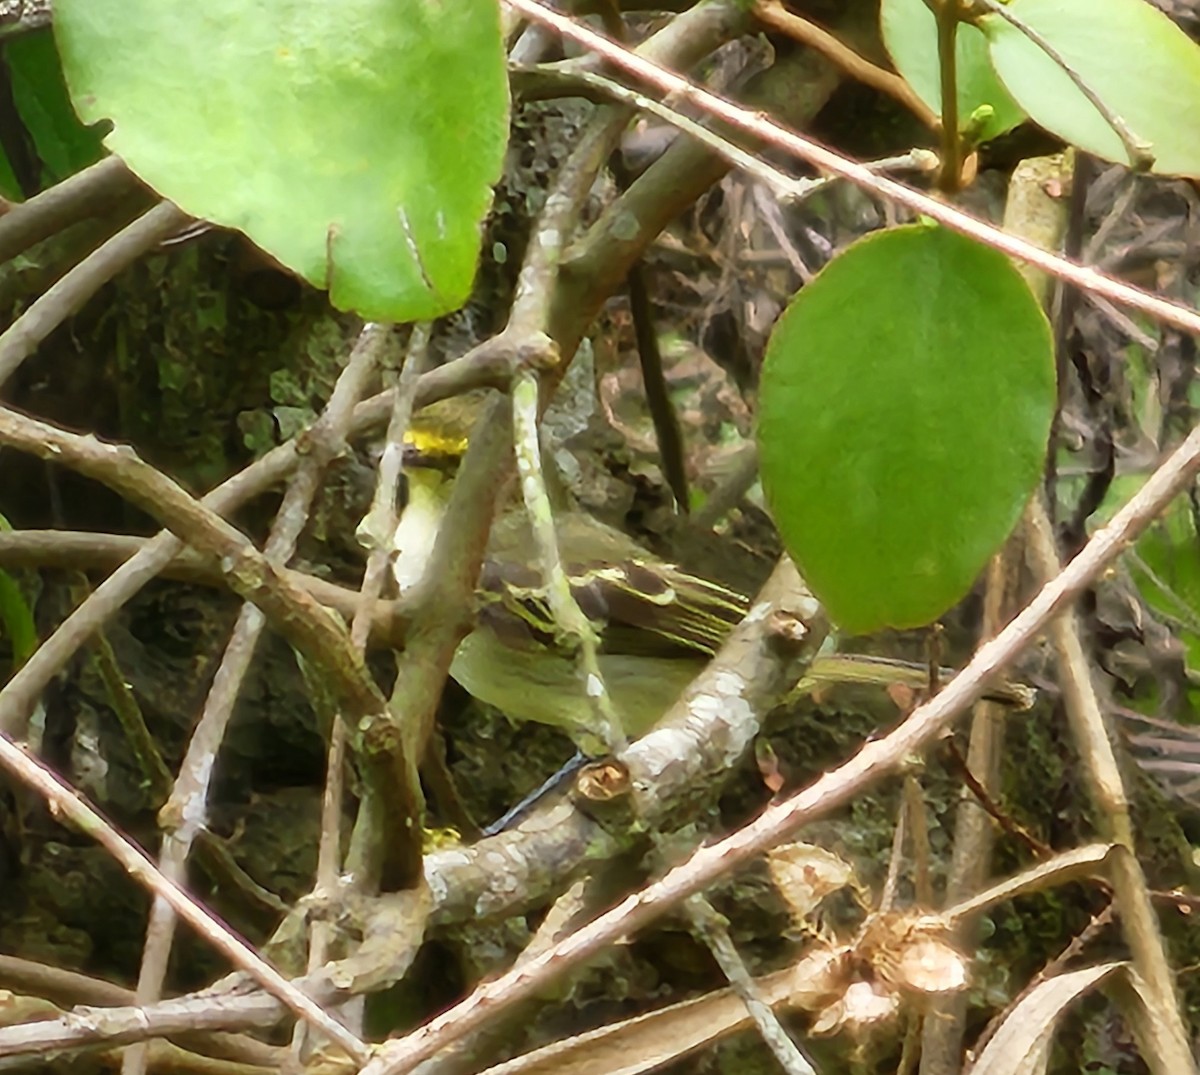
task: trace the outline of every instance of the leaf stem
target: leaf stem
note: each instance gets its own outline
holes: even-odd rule
[[[938,179],[938,188],[947,193],[954,193],[961,187],[962,147],[959,129],[958,100],[958,83],[956,45],[960,14],[958,0],[940,0],[935,7],[939,61],[941,104],[941,137],[942,159]]]

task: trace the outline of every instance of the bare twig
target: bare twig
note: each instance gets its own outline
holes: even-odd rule
[[[370,552],[351,626],[351,643],[359,653],[365,653],[372,627],[372,610],[386,582],[391,555],[385,536],[394,532],[397,519],[396,501],[402,468],[404,439],[409,423],[419,379],[429,362],[429,325],[414,325],[394,396],[384,451],[378,470],[372,506],[357,531]],[[335,898],[342,861],[341,833],[347,747],[346,722],[333,720],[328,751],[316,877],[312,900],[319,907]],[[328,960],[335,933],[334,925],[322,915],[311,923],[307,967],[312,974]],[[298,1022],[293,1033],[292,1065],[300,1066],[308,1038],[305,1024]],[[386,836],[382,833],[371,834],[377,846]]]
[[[180,887],[162,874],[145,853],[121,835],[97,812],[55,774],[4,735],[0,735],[0,765],[17,779],[40,794],[61,816],[97,841],[134,879],[168,903],[178,915],[235,965],[244,970],[270,994],[302,1018],[312,1023],[361,1064],[371,1053],[362,1042],[326,1014],[321,1007],[290,983]]]
[[[153,540],[129,535],[53,530],[0,531],[0,567],[65,568],[81,571],[114,571],[131,558],[140,555]],[[348,620],[353,619],[360,604],[359,591],[292,569],[285,569],[281,573],[324,605]],[[371,644],[396,649],[402,648],[408,623],[408,601],[378,599],[371,604]],[[224,588],[224,578],[219,563],[192,550],[183,549],[161,571],[166,577],[202,585]]]
[[[901,809],[897,813],[897,821],[893,834],[887,869],[881,888],[878,905],[879,912],[883,913],[893,911],[899,891],[899,885],[904,858],[903,850],[907,838],[908,815],[902,803]]]
[[[121,670],[110,642],[104,632],[99,632],[92,645],[92,657],[98,676],[103,684],[111,706],[139,769],[140,777],[147,789],[151,806],[157,807],[164,801],[171,788],[171,775],[147,723],[132,687]],[[78,604],[90,591],[85,577],[79,574],[70,586],[73,603]]]
[[[6,987],[48,998],[58,1006],[90,1005],[115,1007],[134,1004],[134,992],[101,979],[11,956],[0,955],[0,982]],[[282,1050],[249,1036],[215,1031],[203,1031],[180,1036],[181,1041],[211,1054],[250,1064],[272,1066],[278,1064]]]
[[[912,89],[903,78],[868,61],[835,36],[808,20],[786,9],[780,0],[758,0],[754,8],[755,16],[763,23],[821,52],[832,62],[858,81],[892,97],[906,107],[928,128],[937,129],[940,122],[939,118]]]
[[[625,744],[625,735],[612,703],[598,660],[599,640],[595,627],[582,611],[572,592],[559,550],[553,516],[541,466],[541,452],[538,434],[538,385],[535,373],[527,371],[519,375],[512,389],[513,437],[521,488],[542,572],[547,601],[557,628],[567,640],[577,645],[581,689],[586,692],[595,726],[585,729],[575,729],[576,735],[588,741],[588,753],[613,753]]]
[[[0,337],[0,386],[48,335],[74,313],[106,283],[189,220],[188,216],[170,202],[163,201],[108,240],[55,283],[12,323]]]
[[[79,1008],[59,1018],[15,1026],[0,1028],[0,1060],[104,1043],[110,1045],[141,1041],[149,1038],[208,1032],[216,1028],[271,1027],[287,1010],[272,994],[261,991],[228,995],[208,991],[191,996],[171,999],[146,1006],[131,1004],[125,1007],[104,1006]],[[314,984],[307,980],[294,984],[308,992],[314,992]],[[316,997],[323,999],[318,989]]]
[[[327,670],[349,707],[364,716],[382,710],[384,701],[361,661],[349,647],[348,632],[307,594],[282,575],[244,535],[126,447],[106,445],[91,437],[82,437],[7,410],[0,410],[0,441],[41,458],[65,464],[112,487],[171,528],[194,547],[220,560],[231,589],[260,607],[280,633]],[[0,708],[0,727],[10,728],[9,713]]]
[[[707,945],[735,993],[739,996],[767,1045],[787,1075],[816,1075],[814,1068],[787,1032],[743,962],[730,936],[727,923],[702,895],[696,894],[685,901],[684,908],[694,928]]]
[[[413,328],[408,350],[392,399],[392,407],[377,476],[371,507],[357,529],[357,538],[369,552],[382,551],[389,557],[397,522],[397,497],[403,470],[404,439],[410,422],[421,377],[428,365],[430,330],[429,325],[418,325]]]
[[[224,653],[203,710],[192,735],[170,798],[158,815],[164,831],[160,861],[162,873],[182,885],[192,845],[206,821],[208,794],[215,758],[266,621],[256,606],[244,604]],[[342,448],[353,408],[364,394],[388,340],[390,328],[373,324],[365,326],[332,392],[326,408],[308,434],[310,448],[300,469],[292,477],[263,552],[269,564],[281,567],[291,558],[325,469]],[[137,988],[137,1001],[144,1004],[159,998],[165,976],[174,934],[175,916],[166,902],[156,898],[152,906]],[[122,1075],[139,1075],[145,1068],[145,1051],[137,1046],[124,1051]]]
[[[98,214],[138,187],[137,180],[119,157],[110,156],[64,180],[0,216],[0,262],[7,261],[39,242],[83,219]]]
[[[1022,261],[1028,261],[1049,274],[1106,297],[1119,304],[1141,310],[1159,320],[1193,334],[1200,334],[1200,313],[1045,251],[973,216],[886,177],[872,173],[862,165],[797,134],[758,114],[737,106],[701,88],[670,69],[627,50],[603,36],[548,9],[535,0],[506,0],[513,8],[592,49],[611,62],[667,92],[703,107],[712,115],[775,146],[788,151],[815,166],[850,181],[876,195],[930,217],[948,227]]]
[[[923,907],[933,907],[933,888],[930,859],[931,851],[924,790],[916,773],[910,772],[905,775],[903,795],[903,815],[907,820],[911,858],[913,890],[917,905]]]
[[[737,145],[721,134],[682,114],[673,108],[626,87],[602,75],[590,72],[581,72],[572,75],[572,80],[604,97],[655,116],[674,126],[744,173],[759,177],[775,191],[779,197],[797,203],[826,184],[821,180],[808,178],[796,179],[784,176],[752,153]]]
[[[1150,1046],[1143,1059],[1159,1075],[1186,1075],[1195,1071],[1188,1033],[1178,1003],[1174,982],[1144,875],[1136,857],[1130,804],[1103,720],[1073,611],[1068,610],[1052,624],[1051,631],[1064,691],[1067,714],[1088,780],[1099,828],[1115,845],[1110,871],[1122,930],[1136,969],[1144,981],[1151,1000],[1152,1018],[1140,1018],[1138,1006],[1127,1012],[1139,1028],[1139,1037]],[[1032,502],[1027,514],[1027,530],[1034,566],[1044,585],[1060,574],[1061,568],[1050,522],[1039,499]]]
[[[677,510],[686,516],[690,511],[690,496],[682,428],[677,411],[670,397],[646,274],[639,262],[631,271],[627,279],[630,309],[646,401],[654,428],[662,470],[675,499]]]

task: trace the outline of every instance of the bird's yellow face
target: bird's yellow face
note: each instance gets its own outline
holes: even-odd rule
[[[469,434],[479,412],[483,397],[471,395],[446,400],[430,405],[414,415],[404,439],[404,506],[392,540],[396,555],[393,570],[401,596],[410,592],[422,581],[440,527],[455,475],[467,448]]]
[[[406,462],[428,467],[435,467],[451,473],[456,469],[467,449],[469,435],[480,413],[485,398],[477,393],[460,397],[454,397],[427,406],[413,416],[405,436],[405,452]]]

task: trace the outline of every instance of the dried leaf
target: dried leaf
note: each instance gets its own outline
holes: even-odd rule
[[[1029,992],[1007,1015],[997,1032],[984,1049],[972,1070],[974,1075],[1040,1075],[1045,1069],[1057,1022],[1066,1009],[1081,996],[1127,964],[1120,962],[1111,962],[1057,976],[1041,983]]]
[[[622,1021],[543,1047],[489,1069],[481,1075],[639,1075],[710,1044],[726,1034],[742,1028],[751,1022],[743,1001],[728,989]],[[795,966],[755,980],[765,1000],[771,1006],[812,1008],[828,1004],[830,997],[844,992],[844,950],[821,948],[810,953]]]
[[[797,921],[804,922],[825,897],[851,883],[854,877],[853,868],[837,855],[813,844],[797,842],[776,847],[768,853],[767,863],[772,878]]]
[[[903,948],[895,967],[891,969],[889,976],[891,981],[900,988],[923,993],[935,994],[955,992],[967,986],[967,963],[965,958],[954,946],[944,939],[931,935],[917,937]]]
[[[827,1034],[845,1030],[852,1034],[860,1032],[866,1028],[894,1017],[899,1007],[899,998],[880,984],[860,981],[852,983],[840,999],[820,1013],[815,1019],[811,1030],[812,1034]]]

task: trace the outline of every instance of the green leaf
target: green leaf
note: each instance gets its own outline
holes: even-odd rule
[[[1143,535],[1125,559],[1131,577],[1147,605],[1165,618],[1170,625],[1173,638],[1182,645],[1189,671],[1200,669],[1200,558],[1197,554],[1200,548],[1191,502],[1188,497],[1178,497]],[[1128,478],[1130,483],[1144,479],[1145,475]]]
[[[1172,175],[1200,176],[1200,49],[1166,16],[1142,0],[1013,0],[1009,9],[1051,45],[1113,113],[1122,118],[1138,141],[1147,143],[1155,158],[1153,172]],[[989,14],[978,22],[989,40],[990,54],[997,73],[1014,98],[1038,124],[1076,146],[1109,160],[1133,164],[1118,135],[1058,64],[1024,34],[998,15]]]
[[[48,28],[19,36],[5,45],[5,57],[10,70],[14,103],[33,140],[36,151],[46,170],[42,178],[43,186],[49,186],[76,173],[99,160],[103,154],[103,128],[89,127],[80,122],[69,99],[53,37]]]
[[[936,18],[923,0],[881,0],[880,19],[884,42],[897,70],[926,104],[941,115],[941,92]],[[960,126],[965,128],[977,110],[987,105],[993,113],[983,122],[977,135],[980,142],[997,137],[1024,121],[1025,115],[999,82],[988,58],[986,39],[978,29],[965,23],[958,27],[956,46]]]
[[[0,197],[14,201],[23,201],[23,193],[9,161],[2,147],[0,147]]]
[[[32,655],[38,644],[37,631],[32,611],[15,579],[7,572],[0,570],[0,623],[10,642],[14,667],[19,667]],[[0,531],[11,531],[11,526],[4,516],[0,514]]]
[[[837,624],[852,633],[929,623],[960,599],[1014,526],[1040,476],[1056,397],[1050,328],[1033,295],[1006,257],[940,227],[919,223],[870,236],[849,247],[799,293],[777,323],[769,342],[760,388],[758,435],[763,486],[786,548]]]
[[[507,142],[507,80],[496,0],[340,0],[205,0],[58,0],[53,21],[72,98],[85,121],[110,117],[116,126],[106,141],[148,184],[192,214],[241,231],[316,286],[329,287],[334,305],[380,320],[430,319],[462,305],[469,293],[478,256],[481,220],[488,208]]]
[[[15,579],[5,571],[0,570],[0,620],[10,641],[14,666],[20,666],[32,655],[38,644],[36,628],[32,613]]]

